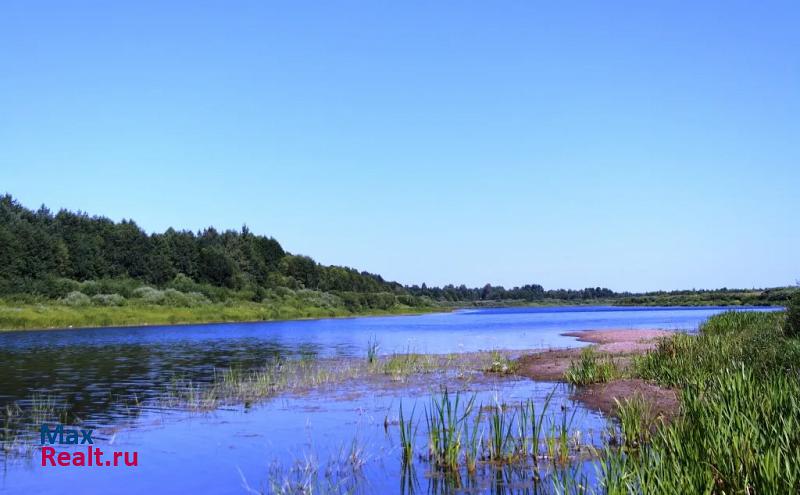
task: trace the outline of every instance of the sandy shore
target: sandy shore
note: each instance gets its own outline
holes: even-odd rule
[[[574,398],[590,408],[599,410],[607,414],[615,413],[616,399],[621,401],[639,394],[650,403],[653,414],[668,417],[676,413],[678,408],[677,392],[637,379],[620,379],[604,384],[596,384],[576,388]],[[611,329],[607,330],[587,330],[562,334],[575,337],[580,341],[594,344],[596,351],[614,356],[619,366],[624,367],[628,365],[632,356],[644,353],[655,347],[658,339],[673,334],[669,331],[652,329]],[[581,348],[571,349],[553,350],[524,355],[518,359],[519,369],[517,374],[537,380],[546,381],[563,381],[565,372],[572,361],[579,357]]]
[[[615,354],[623,353],[642,353],[654,347],[658,339],[664,337],[671,335],[673,332],[655,329],[611,329],[609,330],[587,330],[575,332],[568,332],[561,335],[576,337],[579,341],[597,344],[595,349],[599,352]]]

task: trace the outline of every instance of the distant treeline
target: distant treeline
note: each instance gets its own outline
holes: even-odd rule
[[[531,284],[507,289],[502,286],[493,286],[488,284],[481,288],[469,288],[464,285],[457,286],[449,285],[442,287],[427,287],[424,283],[421,287],[416,285],[405,288],[414,295],[427,297],[434,300],[455,302],[462,301],[522,301],[529,302],[542,301],[547,299],[565,301],[572,301],[615,298],[619,295],[607,288],[589,288],[578,290],[565,289],[551,290],[545,290],[541,285]]]
[[[272,296],[286,297],[288,291],[308,290],[336,294],[336,301],[354,309],[387,309],[397,304],[417,306],[431,303],[410,295],[401,284],[384,281],[380,276],[345,267],[319,265],[311,257],[288,254],[274,238],[252,234],[245,225],[241,230],[219,232],[212,227],[197,232],[169,229],[163,233],[146,234],[132,219],[115,222],[107,218],[63,210],[54,213],[43,206],[35,211],[25,208],[9,195],[0,197],[0,296],[24,296],[54,299],[73,297],[63,301],[79,305],[82,293],[115,306],[114,299],[99,296],[117,294],[125,298],[141,298],[142,294],[159,294],[135,290],[144,286],[173,290],[165,294],[198,294],[213,302],[231,299],[259,301]],[[169,297],[161,297],[162,304],[170,304]],[[202,300],[192,295],[188,300]],[[178,302],[187,299],[178,295]]]
[[[469,288],[463,285],[459,286],[428,287],[424,284],[420,287],[415,285],[405,288],[413,295],[426,297],[438,302],[460,303],[469,302],[476,305],[494,302],[510,304],[519,303],[541,303],[546,304],[553,301],[576,304],[601,302],[616,305],[655,306],[659,305],[672,306],[743,305],[785,305],[792,295],[799,292],[798,288],[790,287],[763,289],[729,289],[658,291],[643,293],[615,292],[607,288],[596,287],[576,290],[568,289],[545,290],[541,285],[534,284],[506,289],[501,286],[486,285],[482,288]]]
[[[764,291],[731,290],[662,292],[643,294],[618,293],[600,287],[577,290],[546,290],[539,284],[530,284],[509,289],[488,285],[481,288],[448,285],[443,287],[408,286],[385,280],[378,275],[346,267],[321,265],[309,257],[287,253],[274,238],[253,234],[245,225],[239,231],[227,230],[221,233],[212,227],[197,232],[169,229],[162,233],[147,234],[132,219],[115,222],[107,218],[63,210],[54,213],[43,206],[35,211],[24,207],[8,194],[0,198],[0,296],[55,299],[79,304],[85,296],[94,298],[94,303],[113,305],[122,297],[188,305],[193,301],[219,302],[231,299],[259,302],[266,299],[298,295],[298,291],[315,292],[314,301],[326,301],[324,293],[335,297],[333,304],[357,310],[365,308],[388,309],[398,305],[417,307],[444,304],[501,302],[508,303],[589,302],[605,301],[616,304],[782,304],[793,289],[775,289]]]

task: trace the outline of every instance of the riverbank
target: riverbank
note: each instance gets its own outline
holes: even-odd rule
[[[600,396],[607,407],[612,399],[622,436],[605,450],[603,487],[608,494],[638,493],[649,494],[696,493],[800,493],[800,485],[800,418],[800,340],[786,327],[786,313],[729,312],[714,316],[701,325],[696,335],[679,333],[650,342],[636,342],[653,346],[647,351],[637,350],[627,355],[628,365],[613,367],[614,354],[609,358],[594,350],[580,354],[566,375],[588,378],[589,385],[576,388],[575,398],[590,402]],[[676,390],[674,413],[665,415],[657,412],[666,405],[658,400],[664,390]],[[581,375],[575,372],[577,368],[592,371]],[[599,373],[606,368],[614,368],[612,373]],[[667,399],[666,408],[670,410],[673,399]]]
[[[58,304],[0,304],[0,332],[24,330],[38,331],[74,328],[127,327],[161,325],[175,325],[302,320],[330,318],[347,318],[365,316],[395,316],[447,312],[455,309],[435,306],[418,307],[398,306],[388,309],[373,309],[353,311],[342,308],[308,306],[294,307],[242,302],[232,303],[216,303],[190,307],[176,307],[157,305],[140,305],[93,307],[74,307]]]
[[[641,396],[649,405],[654,414],[666,417],[674,415],[678,408],[678,396],[675,390],[649,383],[639,378],[631,377],[628,370],[634,358],[655,349],[660,339],[672,337],[676,332],[656,329],[610,329],[608,330],[588,330],[561,334],[574,337],[581,342],[591,343],[593,351],[612,360],[618,371],[616,378],[604,383],[591,383],[577,388],[573,397],[589,408],[598,410],[608,415],[616,415],[618,403]],[[536,380],[545,381],[567,381],[566,375],[571,366],[580,361],[585,348],[551,350],[524,355],[517,360],[517,374]]]
[[[354,308],[333,304],[316,304],[318,298],[307,300],[290,298],[282,300],[255,302],[238,300],[223,302],[206,302],[201,304],[185,305],[149,304],[141,302],[127,302],[121,305],[99,305],[94,303],[78,305],[68,304],[60,300],[33,302],[0,300],[0,332],[24,330],[48,330],[74,328],[127,327],[162,325],[172,325],[282,321],[373,316],[395,316],[450,312],[464,309],[523,308],[587,308],[592,306],[589,302],[581,304],[565,301],[560,302],[507,304],[439,304],[412,306],[401,304],[377,308],[362,306]],[[620,310],[629,310],[638,306],[620,306]],[[688,306],[692,308],[704,307],[715,308],[720,306]],[[648,304],[641,308],[652,308]],[[671,309],[676,306],[664,306]]]

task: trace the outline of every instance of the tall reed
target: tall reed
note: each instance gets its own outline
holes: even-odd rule
[[[431,399],[430,408],[425,413],[428,430],[429,446],[429,455],[435,466],[444,469],[454,471],[458,469],[461,450],[462,446],[461,442],[464,421],[468,418],[472,411],[476,397],[474,394],[462,404],[459,391],[452,395],[445,389],[437,400],[436,396]]]
[[[406,421],[404,416],[402,403],[401,401],[399,412],[399,426],[401,450],[401,457],[404,466],[410,464],[413,459],[414,441],[417,432],[418,424],[414,424],[414,416],[416,405],[412,410],[410,418]]]

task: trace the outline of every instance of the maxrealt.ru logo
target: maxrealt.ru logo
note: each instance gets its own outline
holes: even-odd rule
[[[42,424],[40,429],[41,451],[41,466],[89,466],[106,467],[128,466],[133,467],[138,466],[138,452],[117,451],[105,453],[99,448],[94,446],[93,429],[74,429],[66,428],[61,424],[56,425],[51,429],[47,424]],[[86,445],[86,450],[72,450],[58,452],[52,445],[75,446]],[[104,457],[107,453],[109,457]]]

